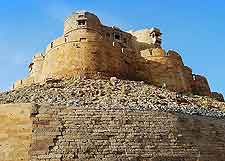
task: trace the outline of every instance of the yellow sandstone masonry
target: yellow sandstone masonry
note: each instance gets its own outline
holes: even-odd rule
[[[117,107],[112,107],[108,110],[92,105],[88,107],[74,107],[52,106],[46,105],[36,106],[29,104],[12,104],[10,105],[0,105],[0,161],[93,161],[97,160],[114,161],[120,160],[127,161],[131,160],[146,161],[160,161],[164,160],[173,161],[224,161],[225,155],[225,123],[224,119],[220,119],[203,116],[194,116],[176,113],[172,113],[143,109],[130,110],[128,106],[121,109]]]
[[[64,107],[44,105],[36,106],[29,104],[12,104],[10,105],[0,105],[0,161],[88,161],[96,159],[110,161],[122,160],[126,161],[130,160],[147,161],[160,161],[164,160],[175,161],[195,161],[199,160],[204,161],[224,161],[225,155],[225,133],[224,129],[225,125],[224,119],[220,119],[203,116],[192,116],[183,114],[163,112],[151,110],[130,110],[129,107],[120,108],[116,107],[106,110],[100,107],[95,107],[93,104],[88,107]]]
[[[28,161],[29,159],[29,149],[31,144],[32,138],[32,124],[31,117],[32,105],[30,104],[11,104],[7,105],[0,105],[0,161]]]
[[[199,95],[216,97],[215,98],[223,101],[223,97],[219,94],[212,94],[208,82],[206,78],[200,75],[193,75],[191,68],[184,65],[182,58],[178,52],[172,50],[166,51],[161,47],[162,40],[161,36],[162,34],[159,28],[146,29],[135,31],[130,31],[126,32],[117,27],[113,26],[111,27],[103,25],[97,16],[89,12],[81,11],[83,12],[75,12],[65,20],[64,27],[64,31],[63,35],[50,42],[45,50],[41,53],[36,54],[33,58],[32,62],[29,66],[29,74],[25,79],[14,82],[13,89],[16,89],[33,84],[42,84],[49,80],[64,79],[74,77],[83,77],[95,78],[116,77],[122,79],[147,81],[156,86],[163,87],[173,91],[189,93],[194,93]]]

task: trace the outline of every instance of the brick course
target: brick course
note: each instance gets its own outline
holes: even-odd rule
[[[34,121],[32,149],[32,161],[51,161],[55,160],[64,161],[84,161],[97,160],[116,161],[118,160],[159,161],[163,160],[178,161],[182,160],[187,161],[197,161],[198,159],[202,161],[223,161],[225,157],[225,140],[224,136],[225,132],[225,120],[221,119],[209,118],[201,116],[192,116],[180,114],[155,111],[130,110],[129,108],[123,107],[123,109],[115,107],[107,110],[99,107],[40,107],[43,108],[48,108],[48,112],[36,114],[34,118],[39,122]],[[49,124],[42,123],[48,120]]]

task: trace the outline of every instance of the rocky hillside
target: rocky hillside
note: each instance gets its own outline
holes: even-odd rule
[[[202,97],[190,94],[188,95],[183,95],[150,85],[143,82],[121,80],[114,78],[108,80],[78,79],[73,78],[68,80],[60,81],[50,81],[43,85],[34,85],[18,90],[0,93],[0,104],[19,103],[33,103],[37,104],[60,105],[83,107],[87,107],[93,105],[107,109],[113,106],[118,108],[126,106],[130,109],[141,109],[145,110],[148,109],[184,113],[192,115],[201,115],[221,118],[221,117],[225,118],[225,102],[220,102],[208,97]]]

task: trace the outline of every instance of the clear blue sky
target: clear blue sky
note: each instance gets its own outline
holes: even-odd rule
[[[66,16],[70,15],[72,11],[81,10],[87,10],[97,14],[104,24],[112,26],[113,25],[119,26],[124,30],[148,28],[153,26],[161,28],[163,35],[163,47],[166,49],[173,49],[180,52],[186,65],[190,66],[196,74],[200,73],[207,77],[212,90],[221,92],[225,95],[225,4],[225,0],[191,0],[187,1],[175,0],[112,0],[30,0],[26,1],[18,0],[0,0],[0,19],[1,17],[0,29],[0,90],[4,90],[9,88],[15,80],[23,78],[27,73],[27,66],[30,62],[32,57],[35,53],[44,49],[49,42],[63,33],[63,23]]]

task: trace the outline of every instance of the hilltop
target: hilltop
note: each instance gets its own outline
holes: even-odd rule
[[[225,103],[216,100],[206,96],[199,96],[191,94],[190,93],[186,95],[179,93],[170,91],[166,89],[153,86],[141,81],[135,81],[121,80],[113,77],[110,79],[87,79],[73,78],[65,80],[55,81],[50,81],[42,85],[34,85],[11,91],[0,94],[0,104],[17,103],[27,103],[56,105],[70,106],[81,107],[93,105],[93,104],[106,109],[112,105],[119,107],[121,105],[126,106],[131,109],[152,109],[173,112],[184,113],[194,115],[203,115],[217,117],[225,117]]]
[[[70,78],[74,76],[85,76],[94,79],[100,79],[114,77],[134,81],[143,81],[151,83],[153,85],[166,88],[172,91],[187,93],[192,93],[197,95],[214,97],[219,100],[223,100],[222,94],[211,91],[207,78],[202,75],[194,74],[191,67],[186,66],[180,54],[173,50],[166,50],[162,48],[162,33],[159,28],[154,27],[136,31],[130,31],[126,32],[115,26],[105,26],[95,14],[84,11],[77,11],[65,19],[64,26],[64,31],[61,36],[51,41],[47,46],[45,50],[39,53],[35,54],[29,66],[29,72],[26,78],[14,82],[12,89],[17,89],[35,84],[43,84],[47,81],[53,79],[59,79]]]

